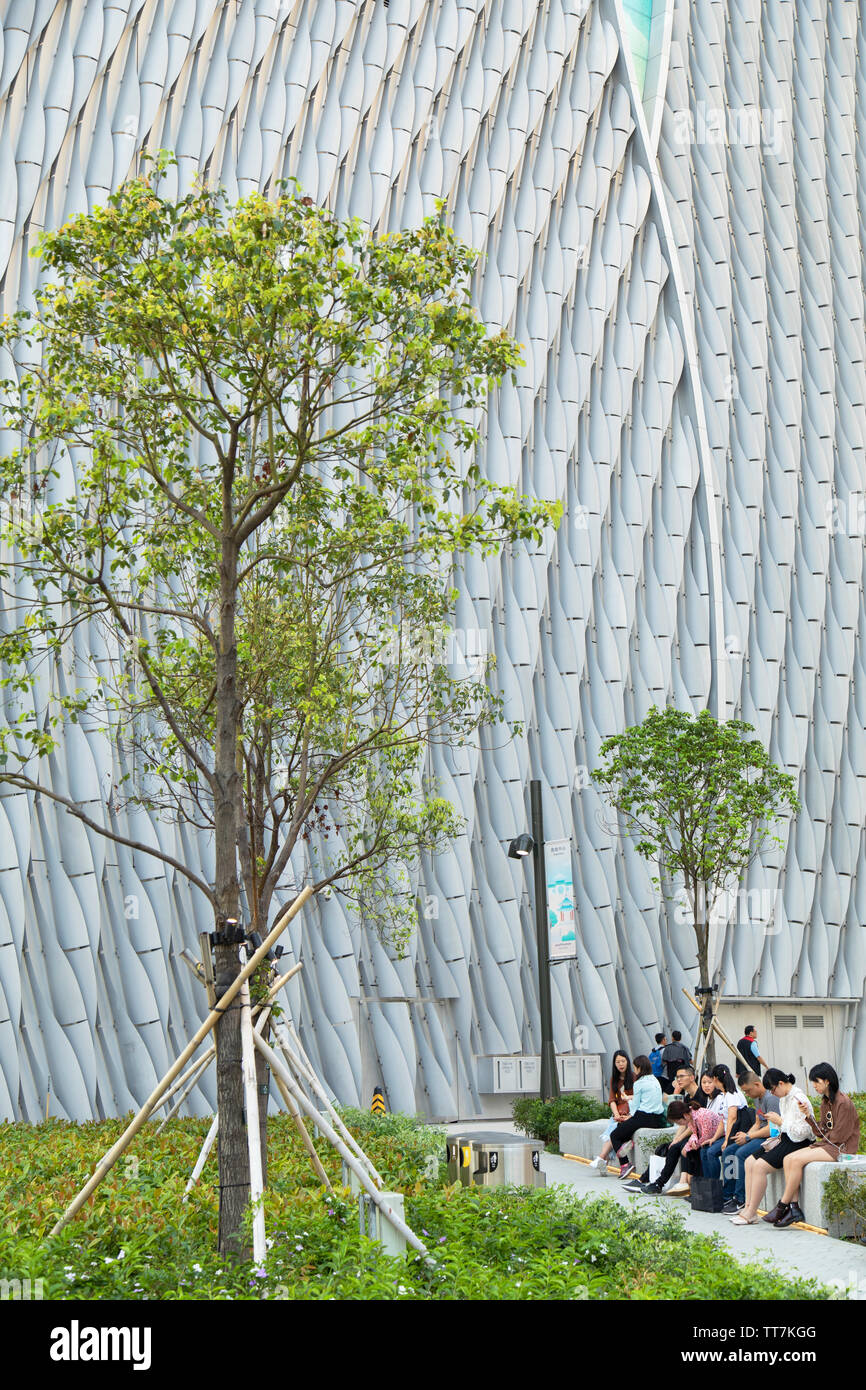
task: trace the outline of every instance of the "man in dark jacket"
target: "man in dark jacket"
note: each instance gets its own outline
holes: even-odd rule
[[[675,1029],[672,1033],[672,1041],[661,1049],[661,1059],[666,1071],[667,1078],[672,1082],[679,1067],[683,1064],[687,1065],[691,1063],[691,1054],[689,1050],[682,1042],[682,1033]]]

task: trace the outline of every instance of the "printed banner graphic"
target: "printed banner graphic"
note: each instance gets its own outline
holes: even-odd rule
[[[575,898],[571,864],[571,844],[568,838],[546,843],[545,851],[548,911],[550,933],[549,954],[551,960],[563,959],[576,956],[576,928]]]

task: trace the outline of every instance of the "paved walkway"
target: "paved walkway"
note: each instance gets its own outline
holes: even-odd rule
[[[728,1218],[709,1213],[693,1212],[687,1202],[675,1197],[652,1197],[626,1192],[617,1176],[600,1177],[587,1164],[545,1153],[541,1162],[549,1184],[566,1183],[585,1196],[611,1196],[622,1204],[635,1203],[649,1214],[656,1214],[673,1207],[684,1214],[686,1229],[704,1234],[719,1233],[726,1248],[737,1258],[754,1259],[769,1258],[777,1268],[787,1274],[847,1286],[849,1298],[866,1300],[866,1247],[805,1231],[778,1230],[762,1221],[747,1227],[733,1227]]]
[[[709,1213],[693,1212],[687,1202],[675,1197],[652,1197],[626,1192],[616,1176],[600,1177],[585,1163],[551,1154],[543,1154],[542,1166],[549,1184],[568,1184],[582,1196],[608,1196],[623,1204],[633,1203],[651,1215],[674,1208],[684,1215],[686,1229],[704,1234],[716,1232],[721,1235],[723,1245],[736,1257],[746,1260],[769,1259],[782,1273],[847,1288],[847,1297],[866,1301],[866,1247],[801,1230],[777,1230],[762,1221],[748,1227],[732,1227],[729,1218]],[[509,1122],[489,1121],[449,1125],[449,1132],[473,1132],[491,1130],[503,1133],[516,1133]]]

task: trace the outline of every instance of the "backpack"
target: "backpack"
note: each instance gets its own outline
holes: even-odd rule
[[[663,1078],[665,1074],[661,1058],[661,1051],[657,1046],[649,1054],[649,1060],[651,1064],[653,1075],[657,1078]]]
[[[662,1051],[661,1056],[662,1060],[667,1069],[668,1080],[673,1080],[676,1071],[681,1064],[691,1064],[691,1055],[689,1049],[680,1042],[668,1044]]]

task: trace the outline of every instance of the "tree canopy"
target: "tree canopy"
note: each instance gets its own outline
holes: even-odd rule
[[[74,680],[56,684],[45,704],[23,700],[19,721],[0,733],[0,779],[35,787],[34,758],[52,751],[61,719],[88,717],[110,726],[129,754],[125,796],[212,829],[221,797],[232,801],[249,910],[264,916],[297,841],[329,835],[338,851],[319,864],[316,881],[351,878],[372,911],[374,875],[416,846],[432,847],[457,826],[453,812],[420,777],[431,740],[460,741],[498,711],[483,672],[459,676],[435,655],[453,618],[456,568],[463,553],[538,538],[559,513],[558,505],[524,498],[485,479],[475,456],[487,393],[521,358],[508,334],[488,332],[469,301],[475,253],[460,243],[439,214],[411,232],[375,237],[357,222],[343,222],[287,185],[271,200],[255,194],[230,207],[222,193],[200,186],[176,201],[159,193],[168,158],[162,155],[148,172],[124,185],[103,207],[42,238],[40,251],[51,278],[40,287],[37,314],[16,314],[3,325],[2,344],[27,366],[5,384],[6,420],[20,440],[1,465],[10,559],[2,577],[14,581],[16,621],[0,635],[6,681],[32,693],[47,655],[61,658],[78,628]],[[218,698],[232,661],[229,700]],[[220,888],[194,876],[213,901]]]
[[[745,868],[768,844],[784,845],[772,826],[783,816],[797,812],[800,806],[793,778],[773,764],[750,724],[735,719],[720,723],[706,709],[695,715],[669,706],[661,711],[653,707],[641,723],[603,741],[600,751],[602,762],[593,775],[610,804],[616,809],[639,854],[684,885],[693,916],[702,988],[710,985],[708,954],[709,923],[720,895],[738,881]]]
[[[460,558],[540,539],[562,508],[492,483],[480,466],[481,425],[491,390],[520,364],[520,349],[505,331],[487,331],[471,301],[475,253],[448,228],[443,209],[415,229],[380,236],[317,205],[290,184],[230,204],[224,192],[201,183],[178,198],[162,191],[171,156],[162,154],[96,209],[41,238],[42,275],[34,307],[3,320],[0,351],[13,370],[1,387],[8,449],[0,464],[2,505],[0,676],[19,709],[0,734],[0,782],[52,798],[95,830],[155,855],[189,878],[212,904],[216,926],[239,915],[263,928],[277,892],[334,883],[361,900],[364,915],[399,940],[414,917],[406,865],[456,831],[459,818],[431,779],[428,755],[434,742],[460,743],[502,712],[482,669],[467,673],[440,659],[441,637],[453,624]],[[99,812],[79,806],[43,774],[65,720],[83,720],[113,741],[123,784]],[[246,1164],[236,1023],[230,1010],[217,1029],[222,1247],[236,1237],[246,1194],[237,1170]],[[212,832],[213,872],[130,837],[123,799]],[[237,950],[218,929],[215,968],[228,981],[238,970]]]

